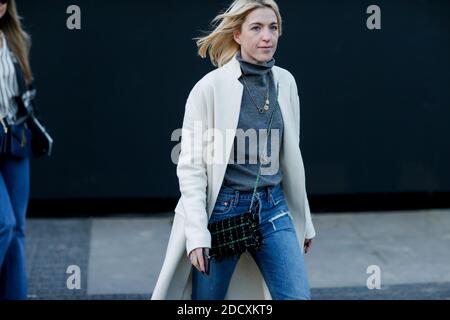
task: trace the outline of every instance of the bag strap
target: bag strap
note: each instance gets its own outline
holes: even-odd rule
[[[279,82],[277,82],[276,101],[274,110],[272,112],[270,120],[268,127],[268,131],[266,145],[266,153],[267,151],[267,144],[268,144],[271,131],[272,123],[274,114],[277,109],[278,105],[279,86]],[[254,201],[254,196],[255,198],[257,186],[259,182],[259,179],[261,171],[261,167],[262,163],[260,161],[260,163],[257,176],[255,183],[252,197],[250,206],[250,210],[252,209]],[[271,74],[273,80],[273,74],[271,70]]]

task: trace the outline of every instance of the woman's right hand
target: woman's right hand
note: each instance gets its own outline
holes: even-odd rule
[[[194,249],[190,252],[189,257],[192,265],[199,271],[204,273],[206,271],[205,268],[205,262],[203,256],[203,248],[198,248]],[[209,248],[205,248],[206,252],[207,255],[209,251]]]

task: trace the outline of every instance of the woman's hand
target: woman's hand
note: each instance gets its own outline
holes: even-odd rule
[[[206,271],[205,268],[205,262],[203,256],[203,248],[196,248],[190,252],[189,257],[192,265],[199,271],[203,273]],[[207,256],[209,253],[209,248],[205,248]]]
[[[305,239],[304,246],[304,248],[305,254],[309,252],[311,248],[312,244],[312,239]]]

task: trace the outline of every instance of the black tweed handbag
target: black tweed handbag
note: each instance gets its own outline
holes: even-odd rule
[[[221,261],[222,259],[236,255],[240,255],[248,249],[253,248],[259,250],[262,244],[262,238],[260,228],[259,217],[258,213],[259,204],[257,201],[257,204],[243,214],[238,216],[232,217],[208,224],[212,239],[212,247],[209,253],[209,257],[214,257],[217,261]]]
[[[220,261],[226,258],[236,255],[240,255],[250,248],[257,250],[261,248],[263,241],[260,228],[259,216],[260,206],[257,200],[254,206],[254,200],[261,170],[261,163],[260,163],[251,201],[250,208],[244,213],[238,216],[228,218],[208,224],[208,230],[210,231],[212,241],[209,253],[210,258],[214,257],[216,261]],[[278,105],[276,102],[276,106],[272,112],[268,128],[268,136],[267,141],[269,141],[273,117]],[[277,98],[278,96],[278,85],[277,87]]]

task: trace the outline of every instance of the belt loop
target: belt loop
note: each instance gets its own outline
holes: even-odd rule
[[[273,187],[270,187],[269,185],[268,190],[268,200],[273,206],[275,203],[272,192],[273,191]]]
[[[262,220],[261,219],[262,203],[262,202],[259,196],[258,197],[257,201],[259,202],[258,215],[259,222],[260,224]]]
[[[239,203],[239,190],[235,190],[234,206],[235,208]]]

